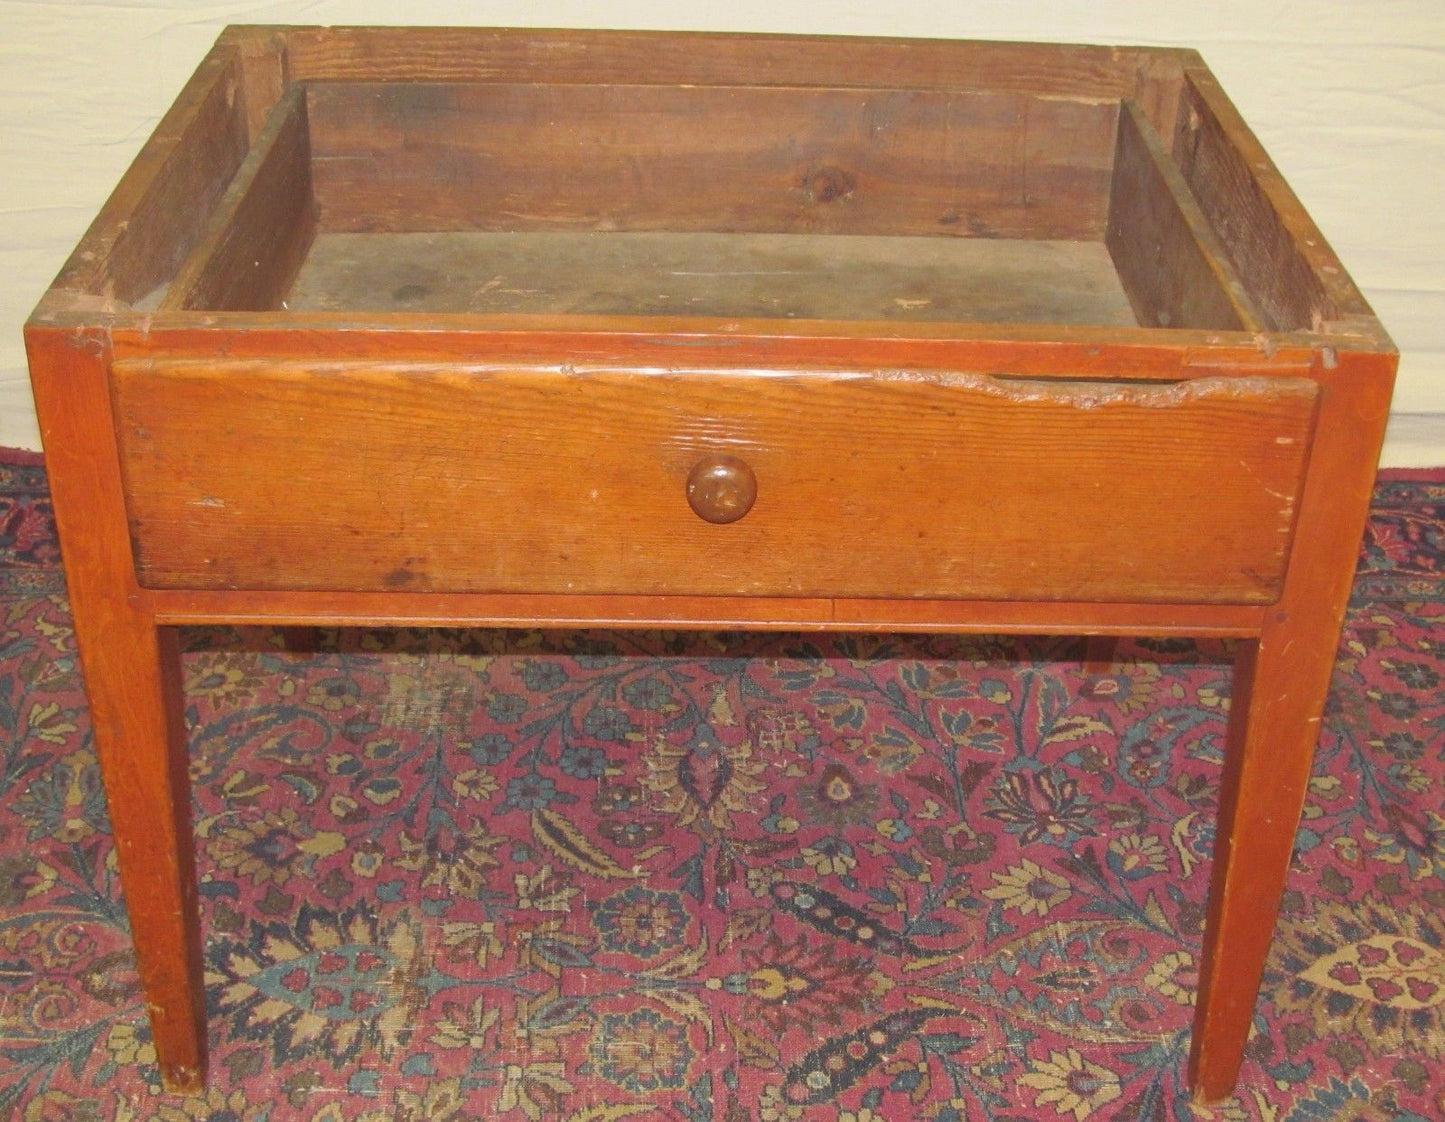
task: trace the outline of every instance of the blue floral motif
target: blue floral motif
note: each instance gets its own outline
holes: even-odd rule
[[[570,745],[561,752],[560,767],[564,773],[577,779],[594,779],[606,774],[609,764],[607,754],[598,748],[584,745]]]
[[[661,709],[673,700],[673,692],[667,682],[658,676],[650,676],[629,682],[622,690],[623,697],[629,704],[638,709],[655,711]]]
[[[532,810],[546,807],[556,800],[558,795],[555,781],[549,777],[531,773],[512,778],[508,783],[504,806],[511,809]]]
[[[622,741],[633,726],[631,720],[624,710],[608,705],[596,705],[589,711],[583,721],[583,729],[586,734],[605,741]]]
[[[514,747],[513,743],[506,737],[499,733],[488,733],[472,741],[467,750],[472,759],[482,765],[496,765],[507,759]]]

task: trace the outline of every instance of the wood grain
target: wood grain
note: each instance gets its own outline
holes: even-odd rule
[[[1242,1061],[1308,787],[1313,759],[1383,437],[1395,367],[1393,354],[1341,353],[1339,364],[1322,384],[1319,426],[1296,537],[1296,553],[1280,602],[1267,613],[1260,637],[1241,644],[1236,667],[1211,888],[1190,1061],[1191,1086],[1197,1100],[1211,1103],[1230,1096]]]
[[[56,308],[79,307],[94,313],[146,302],[170,279],[193,244],[235,170],[247,153],[248,131],[239,67],[231,49],[216,47],[201,64],[170,112],[164,117],[52,286],[52,293],[71,293],[95,299],[50,299]]]
[[[140,978],[151,1015],[152,1033],[162,1080],[173,1091],[198,1091],[204,1081],[207,1051],[201,945],[194,862],[187,746],[182,699],[179,652],[174,629],[160,626],[141,604],[130,557],[107,384],[109,350],[104,331],[64,331],[30,325],[25,334],[45,446],[47,473],[64,554],[69,600]]]
[[[1118,102],[1039,97],[1012,91],[873,90],[538,83],[388,83],[317,83],[308,92],[321,227],[327,230],[559,229],[751,231],[1099,239],[1104,229]]]
[[[1323,238],[1273,168],[1265,153],[1209,78],[1190,73],[1183,90],[1173,151],[1174,159],[1208,219],[1220,233],[1231,261],[1267,318],[1267,327],[1283,330],[1318,329],[1348,313],[1368,313],[1368,307],[1336,263]],[[1324,267],[1345,280],[1326,283]],[[1309,256],[1323,257],[1317,268]],[[1306,247],[1316,251],[1307,257]]]
[[[1125,102],[1121,110],[1106,242],[1141,323],[1148,326],[1260,331],[1263,319],[1229,261],[1223,247],[1152,128],[1133,102]]]
[[[218,46],[225,46],[234,52],[240,66],[242,93],[246,115],[249,141],[252,145],[256,143],[273,109],[287,89],[285,69],[286,35],[281,29],[252,26],[233,26],[224,29],[218,40]]]
[[[958,323],[970,321],[1132,325],[1137,321],[1102,242],[797,234],[493,232],[322,234],[315,240],[285,300],[288,312],[321,310],[588,316],[688,316]]]
[[[179,270],[161,304],[162,309],[263,310],[279,306],[310,246],[316,223],[312,189],[305,101],[298,89],[283,95],[232,181],[196,246]]]
[[[583,84],[656,84],[896,87],[903,74],[911,86],[922,89],[999,89],[1041,94],[1116,99],[1138,93],[1140,86],[1177,73],[1193,52],[1052,44],[857,37],[494,28],[302,27],[286,29],[288,70],[292,81],[526,82],[545,74],[547,81]]]
[[[146,589],[139,597],[160,622],[171,624],[277,625],[303,631],[310,626],[493,627],[582,627],[952,633],[1046,635],[1254,637],[1259,633],[1267,607],[1256,605],[1216,605],[856,598],[538,594],[435,593]]]
[[[285,311],[216,316],[193,313],[158,314],[139,323],[116,323],[111,331],[116,355],[121,359],[314,360],[322,346],[328,359],[410,364],[418,362],[474,364],[479,356],[516,364],[636,365],[644,369],[716,365],[733,368],[826,370],[846,367],[949,372],[971,370],[1066,380],[1173,381],[1201,377],[1308,376],[1320,339],[1311,335],[1268,337],[1200,331],[1038,324],[824,321],[671,316],[497,315],[309,313]]]
[[[690,371],[670,374],[578,369],[489,369],[157,361],[116,365],[115,388],[124,472],[142,582],[154,587],[965,597],[1261,603],[1273,599],[1281,579],[1313,414],[1314,385],[1306,380],[1202,380],[1168,387],[1022,382],[966,375]],[[698,458],[718,451],[745,458],[759,479],[756,507],[735,525],[708,526],[685,505],[685,480]]]

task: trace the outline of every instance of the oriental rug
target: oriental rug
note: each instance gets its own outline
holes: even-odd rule
[[[200,1098],[162,1095],[136,978],[39,458],[0,457],[0,1115],[24,1119],[282,1120],[565,1119],[783,1120],[1254,1119],[1272,1122],[1445,1118],[1445,472],[1385,476],[1379,487],[1284,907],[1237,1097],[1208,1112],[1189,1107],[1184,1078],[1230,680],[1227,647],[1216,642],[1127,641],[1108,673],[1088,673],[1078,639],[492,631],[324,631],[316,650],[290,654],[272,631],[188,630],[185,663],[212,1051],[210,1087]]]

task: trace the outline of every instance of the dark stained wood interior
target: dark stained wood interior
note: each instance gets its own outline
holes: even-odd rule
[[[285,301],[290,311],[335,311],[469,313],[496,315],[677,316],[875,321],[891,323],[1012,322],[1132,326],[1136,320],[1105,246],[1096,242],[788,234],[501,232],[320,234]]]
[[[83,247],[69,258],[54,287],[103,298],[100,303],[85,300],[84,305],[108,310],[157,299],[191,249],[248,150],[249,138],[239,67],[232,58],[220,53],[204,61],[135,162],[132,172],[98,216]]]
[[[1192,51],[1149,48],[977,41],[970,42],[841,36],[742,35],[633,31],[554,30],[543,33],[515,28],[433,28],[307,27],[285,29],[287,74],[292,82],[326,81],[510,83],[538,81],[603,85],[770,85],[795,88],[818,87],[896,88],[902,76],[916,89],[989,89],[1115,100],[1177,81],[1182,66],[1197,57]],[[270,29],[254,28],[252,33],[264,37]]]
[[[315,181],[322,226],[328,230],[572,229],[827,233],[1100,239],[1106,216],[1118,107],[1113,101],[1039,97],[1021,92],[511,83],[315,83],[309,91]]]
[[[1188,186],[1138,105],[1000,91],[493,83],[314,83],[293,88],[277,105],[162,305],[166,309],[406,311],[1107,324],[1255,331],[1265,323]]]
[[[1148,121],[1132,102],[1124,102],[1121,110],[1106,242],[1141,324],[1153,327],[1187,327],[1259,331],[1263,320],[1228,260],[1220,244]]]
[[[1308,258],[1304,250],[1323,247],[1323,240],[1311,224],[1301,234],[1316,244],[1301,246],[1300,235],[1292,231],[1260,176],[1220,119],[1220,108],[1210,94],[1211,82],[1201,82],[1192,75],[1183,89],[1172,156],[1209,222],[1220,235],[1226,257],[1241,277],[1247,278],[1252,295],[1266,316],[1266,327],[1278,330],[1316,329],[1348,312],[1358,315],[1366,305],[1336,265],[1325,262],[1321,268],[1334,270],[1342,279],[1337,295]]]
[[[279,307],[311,243],[316,226],[305,99],[294,89],[279,101],[212,218],[202,238],[166,294],[161,306],[165,309],[193,309],[256,310]]]

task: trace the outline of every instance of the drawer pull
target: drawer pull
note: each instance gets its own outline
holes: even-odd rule
[[[720,524],[735,522],[745,516],[753,506],[757,493],[757,481],[752,469],[742,460],[729,455],[713,454],[698,461],[689,474],[686,486],[686,494],[689,505],[699,517],[711,523]]]

